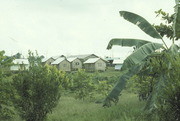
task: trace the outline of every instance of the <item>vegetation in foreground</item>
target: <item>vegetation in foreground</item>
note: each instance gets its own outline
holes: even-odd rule
[[[174,6],[175,12],[172,16],[161,11],[155,12],[158,14],[162,14],[162,20],[168,21],[170,28],[167,28],[167,25],[164,29],[162,24],[155,29],[147,20],[140,16],[134,13],[126,11],[120,11],[120,16],[126,20],[136,25],[144,32],[150,36],[157,39],[161,40],[163,44],[155,43],[150,41],[138,39],[120,38],[115,38],[110,41],[106,49],[111,49],[115,45],[134,47],[134,52],[129,56],[125,59],[121,70],[125,72],[108,95],[105,100],[104,106],[110,107],[113,102],[117,103],[119,99],[119,96],[121,92],[126,86],[128,80],[135,76],[139,77],[138,85],[141,89],[139,91],[139,96],[144,100],[148,100],[144,109],[148,114],[151,120],[155,120],[157,116],[160,121],[168,121],[173,120],[180,121],[180,115],[179,108],[180,104],[179,97],[180,99],[179,92],[179,82],[180,76],[179,78],[180,54],[180,47],[174,43],[176,39],[178,41],[180,37],[180,0],[175,0],[176,5]],[[169,48],[163,39],[164,34],[172,40],[172,44]],[[146,86],[147,90],[145,90],[141,87]],[[166,29],[172,29],[172,31],[166,31]]]
[[[180,113],[179,109],[180,103],[180,97],[179,93],[180,85],[179,81],[180,77],[179,73],[180,69],[180,55],[179,46],[174,44],[175,40],[178,40],[180,36],[179,22],[180,10],[180,1],[176,0],[175,13],[173,16],[173,30],[172,43],[171,47],[168,48],[162,37],[145,19],[138,15],[127,11],[120,11],[120,15],[129,21],[135,24],[147,34],[154,38],[161,39],[165,47],[160,44],[138,39],[112,39],[108,46],[109,50],[113,45],[130,46],[135,46],[134,51],[124,62],[122,69],[124,72],[119,81],[108,95],[107,93],[116,81],[118,76],[112,79],[103,75],[102,73],[89,74],[82,70],[70,74],[62,73],[53,67],[51,68],[44,66],[40,66],[34,61],[30,60],[36,56],[30,55],[29,61],[33,62],[33,66],[30,65],[30,69],[18,74],[13,74],[7,70],[11,64],[12,59],[4,56],[5,51],[0,51],[0,120],[6,120],[19,121],[23,120],[30,121],[43,121],[47,120],[52,121],[96,121],[137,121],[180,121]],[[127,86],[126,83],[129,79],[133,79],[136,90],[132,93]],[[102,103],[104,96],[107,96],[104,101],[104,106],[112,106],[108,108],[103,108],[98,103]],[[162,47],[164,51],[158,52],[154,51]],[[121,94],[120,103],[118,103],[120,92]],[[61,94],[62,91],[62,100],[59,101]],[[115,105],[111,105],[111,102],[115,102]],[[138,99],[143,100],[141,103]],[[126,88],[126,92],[122,90]]]
[[[56,108],[54,108],[52,113],[47,115],[47,121],[148,121],[142,111],[145,104],[145,102],[143,101],[139,102],[137,95],[137,94],[126,92],[128,91],[124,91],[122,94],[122,98],[120,100],[121,102],[108,108],[102,108],[102,104],[98,104],[88,100],[84,101],[82,100],[78,100],[69,95],[63,95],[60,100]],[[16,117],[16,118],[11,121],[23,121],[18,117]]]

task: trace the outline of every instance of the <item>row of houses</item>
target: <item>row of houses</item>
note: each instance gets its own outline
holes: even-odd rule
[[[75,71],[79,69],[85,69],[87,71],[105,71],[106,69],[106,67],[107,61],[101,58],[96,55],[92,54],[87,54],[89,55],[75,55],[66,57],[62,55],[60,56],[55,56],[48,58],[44,58],[43,57],[42,62],[45,66],[46,64],[51,65],[57,67],[57,69],[68,72],[71,71]],[[11,70],[21,70],[28,69],[29,65],[28,60],[26,59],[16,59],[12,62],[15,64],[11,67]]]
[[[47,64],[49,65],[56,66],[59,70],[66,71],[75,71],[79,69],[85,69],[87,71],[105,71],[106,69],[106,61],[96,55],[92,54],[87,54],[89,55],[75,55],[66,57],[62,55],[62,56],[57,57],[45,58],[42,60],[43,64]]]
[[[106,67],[114,67],[115,70],[120,70],[122,66],[123,62],[123,59],[117,58],[108,58],[108,57],[103,59],[94,54],[88,54],[84,55],[77,55],[69,56],[65,57],[64,55],[59,56],[55,56],[48,58],[43,58],[42,61],[43,64],[51,65],[56,67],[60,70],[69,72],[70,71],[75,71],[79,69],[84,69],[87,71],[104,71],[108,68]],[[14,65],[9,68],[13,71],[15,71],[27,69],[29,68],[29,64],[28,59],[16,59],[13,61]]]

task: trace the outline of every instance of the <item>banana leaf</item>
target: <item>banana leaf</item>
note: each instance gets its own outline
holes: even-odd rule
[[[111,102],[117,103],[119,99],[119,96],[122,90],[125,88],[127,80],[129,80],[132,76],[136,74],[141,70],[144,65],[144,63],[143,63],[139,65],[138,64],[130,69],[125,71],[123,72],[125,72],[120,78],[118,82],[117,82],[112,90],[108,95],[104,101],[104,102],[103,106],[105,107],[109,107],[111,106]]]
[[[151,114],[153,110],[154,111],[159,107],[158,104],[158,99],[160,94],[161,96],[161,92],[164,87],[165,87],[166,79],[165,75],[161,74],[158,80],[159,80],[155,85],[154,89],[149,98],[148,99],[148,100],[145,107],[144,106],[144,110],[146,110],[150,112]]]
[[[136,25],[143,31],[150,36],[154,38],[161,39],[162,39],[161,35],[159,35],[159,34],[151,24],[146,20],[142,17],[134,13],[133,13],[126,11],[120,11],[119,14],[120,12],[120,16],[121,16],[128,21]]]
[[[174,37],[180,38],[180,4],[179,0],[176,0],[175,12],[174,16],[175,14],[174,18],[175,17],[173,26],[174,32]]]
[[[138,48],[147,43],[151,43],[149,41],[137,39],[122,38],[113,38],[115,39],[111,39],[107,47],[107,49],[111,49],[113,45],[128,46],[129,47],[136,46],[136,48]]]
[[[179,52],[180,48],[178,45],[174,44],[172,44],[168,50],[168,52],[170,52],[172,54],[177,54]]]
[[[163,47],[163,45],[158,43],[148,43],[142,46],[138,49],[125,59],[121,70],[124,70],[129,69],[133,66],[137,64],[142,62],[145,58],[151,54],[156,50]]]

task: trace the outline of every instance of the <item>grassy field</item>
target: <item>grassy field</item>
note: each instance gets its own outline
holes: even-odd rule
[[[77,100],[72,97],[66,96],[61,97],[60,101],[58,105],[50,115],[49,113],[47,120],[50,121],[144,121],[143,119],[142,112],[145,102],[139,102],[137,96],[137,95],[131,93],[123,92],[118,104],[108,108],[104,108],[103,109],[102,104],[97,104],[93,102],[78,100]]]
[[[102,99],[102,95],[100,96],[97,94],[94,101],[84,100],[79,100],[74,98],[73,94],[68,94],[70,93],[65,94],[61,97],[59,102],[56,108],[54,108],[52,113],[47,115],[47,121],[146,121],[143,115],[143,108],[145,104],[145,102],[140,102],[138,99],[137,95],[126,91],[123,91],[119,101],[117,105],[112,105],[111,107],[107,108],[102,107],[103,104],[99,104],[95,103],[95,99],[96,100]],[[104,79],[111,79],[112,83],[114,79],[116,80],[121,74],[122,76],[122,72],[117,71],[113,71],[113,67],[112,69],[108,69],[107,71],[98,73],[90,73],[88,74],[93,75],[97,78]],[[17,114],[15,118],[13,121],[22,121],[18,116]]]

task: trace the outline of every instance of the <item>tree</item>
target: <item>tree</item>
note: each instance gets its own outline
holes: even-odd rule
[[[64,80],[63,73],[57,70],[56,68],[47,66],[42,66],[41,63],[41,59],[38,55],[34,56],[34,54],[30,52],[29,53],[29,61],[30,65],[29,70],[26,70],[20,73],[12,79],[14,80],[13,85],[16,91],[17,95],[14,101],[15,108],[17,109],[22,119],[26,120],[27,121],[43,121],[46,119],[46,115],[51,112],[54,107],[56,107],[57,104],[60,98],[62,84]]]
[[[9,58],[3,54],[5,54],[5,51],[0,51],[0,120],[4,120],[12,118],[14,114],[14,111],[12,107],[13,107],[12,104],[12,97],[14,96],[13,93],[13,89],[10,87],[12,87],[10,78],[8,78],[7,73],[12,61],[12,58]]]
[[[22,57],[22,54],[18,52],[17,54],[13,55],[14,58],[19,59]]]
[[[166,22],[162,23],[158,24],[160,25],[153,25],[158,32],[159,32],[162,37],[165,36],[171,40],[173,39],[178,40],[180,37],[180,35],[174,33],[173,26],[173,24],[176,16],[174,15],[176,14],[168,15],[170,14],[165,12],[161,9],[157,11],[154,12],[157,14],[157,17],[162,17],[160,18]],[[179,26],[177,22],[176,23],[177,25],[175,26],[180,27],[180,24]],[[180,31],[177,30],[179,29],[175,29],[179,32],[175,32],[177,33],[180,32]],[[177,20],[175,21],[178,21],[179,18],[176,18]]]
[[[151,117],[153,121],[153,117],[159,117],[159,120],[166,121],[172,121],[170,120],[176,121],[174,120],[179,121],[180,119],[180,109],[179,111],[180,103],[180,97],[179,93],[180,85],[179,81],[180,77],[179,75],[180,71],[180,63],[179,65],[180,59],[180,52],[179,54],[175,48],[175,51],[170,50],[166,51],[163,52],[155,56],[151,57],[151,61],[153,61],[146,67],[151,67],[151,70],[147,71],[147,73],[153,73],[155,74],[153,78],[156,80],[155,84],[154,84],[152,92],[147,102],[145,107],[145,111],[148,111],[148,117]]]
[[[89,75],[83,70],[78,70],[76,74],[75,72],[73,75],[73,84],[72,89],[75,93],[76,94],[76,98],[81,99],[83,100],[87,98],[91,98],[93,97],[93,93],[95,89],[95,85],[92,80],[92,77]]]
[[[104,106],[110,106],[112,101],[116,103],[117,103],[119,95],[124,88],[126,84],[126,81],[132,77],[134,75],[139,73],[142,69],[146,67],[145,71],[151,71],[151,66],[149,66],[151,62],[151,57],[153,56],[160,55],[154,51],[161,48],[162,48],[168,53],[173,54],[171,53],[178,54],[179,48],[178,46],[174,44],[174,38],[177,37],[178,39],[180,32],[180,26],[179,28],[180,22],[179,20],[180,16],[180,10],[179,1],[176,1],[175,12],[174,16],[173,31],[173,40],[172,44],[170,48],[168,48],[162,37],[154,28],[149,22],[142,17],[136,14],[130,12],[124,11],[120,11],[120,15],[125,19],[130,22],[136,25],[143,31],[147,34],[154,38],[159,39],[161,39],[165,47],[164,48],[161,44],[148,42],[146,41],[135,39],[128,39],[120,38],[112,39],[109,43],[107,49],[112,49],[110,48],[114,45],[129,46],[136,46],[137,48],[131,55],[126,58],[122,67],[122,70],[126,72],[125,74],[121,76],[119,80],[116,84],[112,90],[105,99]],[[156,87],[162,87],[160,86],[164,80],[164,78],[162,78],[162,73],[158,73],[156,78],[160,80],[158,82],[155,86],[153,90],[146,107],[151,110],[155,108],[154,105],[157,98],[158,92]],[[147,74],[149,73],[144,73]]]

